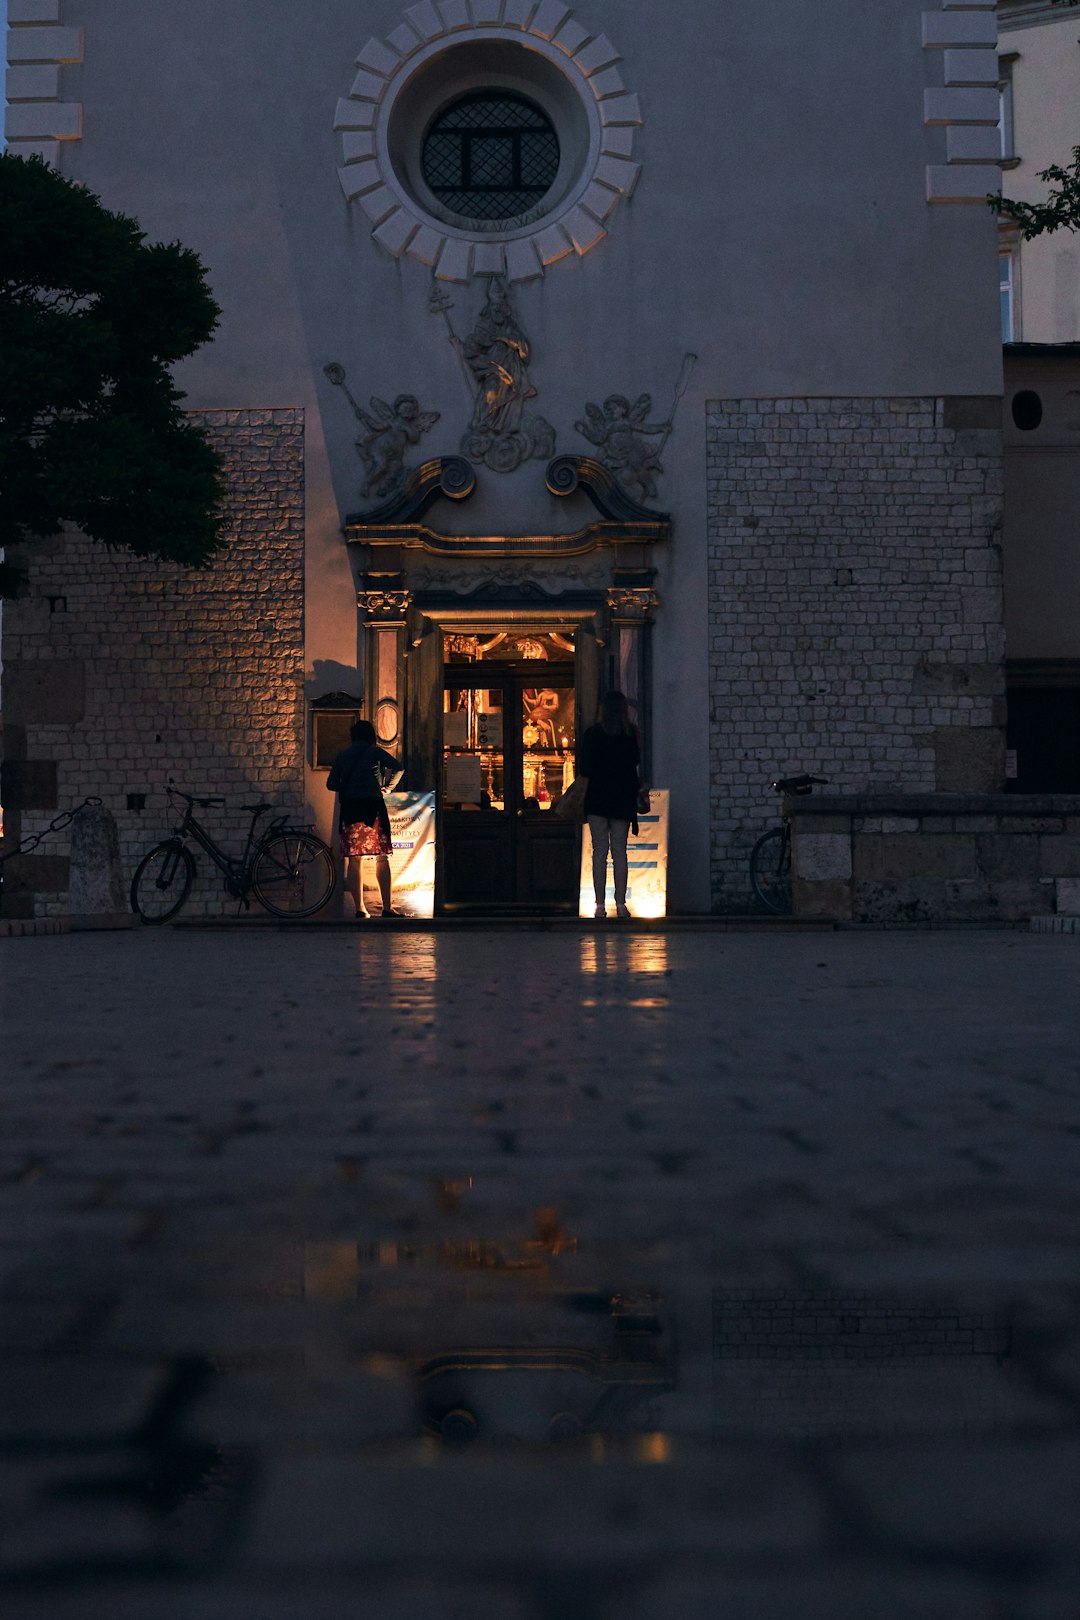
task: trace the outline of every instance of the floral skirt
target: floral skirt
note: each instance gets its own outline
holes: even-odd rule
[[[339,825],[339,849],[342,857],[389,856],[392,852],[392,841],[390,825],[384,802],[381,798],[346,800],[342,803]]]

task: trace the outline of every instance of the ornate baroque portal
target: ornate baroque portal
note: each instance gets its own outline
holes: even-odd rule
[[[347,518],[345,531],[359,582],[358,601],[365,634],[365,708],[383,742],[403,752],[410,788],[438,789],[442,786],[444,710],[448,663],[456,638],[514,638],[528,659],[530,642],[554,639],[572,649],[573,706],[580,728],[593,722],[601,689],[615,685],[625,691],[649,744],[649,632],[657,602],[653,548],[670,537],[670,519],[635,502],[606,467],[590,457],[561,456],[547,465],[547,491],[561,499],[583,492],[595,510],[595,518],[572,532],[491,536],[446,534],[424,519],[442,501],[466,502],[477,486],[473,465],[461,457],[434,458],[409,474],[396,495],[376,509]]]
[[[657,603],[653,547],[670,535],[668,514],[649,509],[695,356],[686,355],[669,413],[653,412],[651,395],[610,394],[572,426],[592,454],[560,454],[572,424],[557,428],[540,413],[534,350],[517,310],[517,284],[540,278],[560,260],[582,259],[603,241],[638,182],[639,103],[622,79],[620,53],[604,35],[554,0],[418,0],[392,33],[363,47],[350,93],[336,108],[344,199],[369,216],[373,241],[392,256],[428,267],[427,310],[453,348],[469,402],[456,423],[412,374],[355,399],[338,360],[323,368],[359,426],[360,501],[375,503],[345,522],[363,625],[365,709],[381,741],[404,754],[410,789],[438,791],[443,903],[482,885],[486,864],[502,864],[509,875],[495,899],[572,898],[577,878],[567,865],[573,829],[549,814],[572,774],[575,739],[594,720],[601,689],[617,686],[626,693],[649,748],[649,633]],[[557,501],[583,495],[593,509],[580,528],[542,533],[448,534],[427,519],[441,501],[468,502],[480,476],[518,474],[546,464],[546,489]],[[411,462],[447,433],[459,452]]]

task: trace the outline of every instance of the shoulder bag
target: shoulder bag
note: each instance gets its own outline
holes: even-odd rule
[[[571,784],[554,807],[554,814],[569,821],[580,823],[585,821],[585,799],[588,786],[588,778],[578,777]]]

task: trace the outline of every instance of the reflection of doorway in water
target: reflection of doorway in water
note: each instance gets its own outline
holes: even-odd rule
[[[517,905],[572,912],[576,907],[578,829],[552,813],[573,778],[576,737],[575,649],[572,632],[515,629],[484,634],[446,634],[445,643],[440,799],[442,890],[444,904],[453,909],[495,905]]]

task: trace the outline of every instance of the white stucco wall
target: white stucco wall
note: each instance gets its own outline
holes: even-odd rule
[[[994,220],[986,208],[926,204],[926,164],[943,162],[945,130],[923,127],[923,89],[940,80],[940,54],[922,50],[923,0],[833,0],[826,12],[804,0],[716,1],[584,0],[577,13],[590,30],[606,29],[622,55],[621,73],[642,100],[641,181],[599,247],[515,291],[517,316],[532,344],[536,407],[557,429],[559,452],[588,449],[572,427],[586,401],[648,390],[665,413],[684,352],[700,357],[667,452],[659,502],[674,516],[674,540],[661,565],[655,647],[654,781],[673,790],[673,903],[683,909],[708,908],[708,746],[704,401],[722,397],[987,395],[1001,392]],[[343,515],[360,507],[354,420],[322,371],[331,359],[344,364],[357,397],[413,392],[442,419],[423,444],[425,455],[455,453],[469,414],[457,362],[438,320],[427,312],[429,272],[415,262],[391,259],[371,241],[369,220],[340,190],[333,106],[350,88],[357,50],[402,21],[394,0],[324,0],[306,8],[277,0],[188,0],[181,6],[147,6],[144,0],[66,0],[65,21],[85,27],[84,64],[63,71],[84,107],[83,140],[64,144],[62,171],[89,184],[110,206],[137,214],[150,237],[180,238],[202,253],[224,313],[219,337],[180,372],[193,408],[303,406],[307,414],[307,669],[311,694],[345,685],[359,658],[354,586],[340,531]],[[484,470],[476,499],[438,521],[492,533],[574,528],[581,518],[546,495],[540,461],[506,478]],[[483,285],[451,289],[459,332],[471,326],[483,301]],[[321,776],[312,780],[312,806],[326,819]]]
[[[1028,17],[1006,11],[1001,18],[1000,54],[1018,53],[1013,67],[1014,149],[1020,163],[1003,174],[1004,195],[1026,203],[1045,200],[1049,187],[1037,177],[1052,164],[1066,165],[1080,140],[1080,8],[1062,7],[1051,13],[1046,5],[1036,4]],[[1023,242],[1017,250],[1019,268],[1014,336],[1018,341],[1055,343],[1080,341],[1080,235],[1064,229]]]

